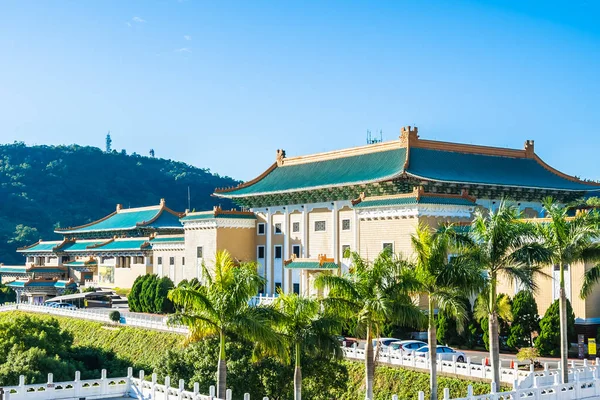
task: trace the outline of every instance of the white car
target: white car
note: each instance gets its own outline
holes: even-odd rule
[[[380,344],[380,350],[387,351],[388,346],[392,343],[400,341],[400,339],[394,338],[380,338],[376,339],[373,339],[372,342],[373,347],[375,350],[379,341]]]
[[[413,352],[422,347],[427,346],[426,342],[415,340],[404,340],[402,341],[393,342],[389,345],[389,349],[396,352],[400,352],[405,355],[411,355]]]
[[[438,345],[436,348],[437,357],[447,361],[452,361],[454,356],[456,356],[456,362],[465,362],[466,358],[465,354],[463,352],[455,350],[451,348],[446,346]],[[429,357],[429,345],[416,350],[414,354],[420,357]]]

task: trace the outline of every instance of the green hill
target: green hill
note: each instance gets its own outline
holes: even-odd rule
[[[160,198],[165,198],[167,206],[177,211],[183,211],[188,207],[187,195],[189,186],[191,194],[191,208],[198,210],[209,209],[218,204],[231,208],[231,202],[209,196],[215,188],[229,186],[239,183],[233,179],[213,174],[207,169],[197,168],[181,162],[118,152],[107,153],[95,147],[71,146],[27,146],[22,143],[0,145],[0,262],[7,264],[23,264],[23,257],[15,252],[17,248],[35,242],[39,239],[49,240],[61,238],[53,232],[55,228],[79,225],[96,220],[114,211],[116,204],[121,203],[125,208],[159,204]]]

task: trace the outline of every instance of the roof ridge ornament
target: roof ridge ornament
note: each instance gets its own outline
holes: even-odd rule
[[[401,128],[401,130],[400,141],[402,146],[406,147],[415,142],[419,140],[418,129],[418,127],[417,127],[406,126]]]
[[[535,153],[534,148],[534,140],[526,140],[524,146],[525,156],[528,158],[534,158]]]
[[[285,150],[281,149],[277,149],[276,154],[276,158],[277,166],[279,167],[283,165],[286,154]]]

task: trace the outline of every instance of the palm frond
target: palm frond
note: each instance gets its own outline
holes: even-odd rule
[[[582,287],[580,293],[580,298],[584,299],[591,294],[592,290],[596,284],[600,281],[600,263],[584,273]]]

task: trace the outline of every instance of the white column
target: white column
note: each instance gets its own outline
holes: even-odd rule
[[[308,248],[308,233],[309,229],[308,222],[308,216],[307,205],[304,205],[302,211],[303,228],[302,250],[302,254],[303,258],[307,258],[309,257]]]
[[[338,238],[339,234],[338,235],[339,230],[338,207],[339,207],[337,202],[334,202],[332,209],[332,221],[333,226],[332,235],[332,250],[334,261],[337,264],[339,261],[339,251],[338,247],[339,242]]]
[[[284,242],[283,247],[283,261],[282,265],[283,271],[282,273],[283,277],[283,288],[282,288],[285,293],[291,293],[293,285],[292,283],[291,270],[285,268],[285,260],[290,260],[290,237],[289,208],[286,206],[283,214],[284,218],[282,229]]]
[[[265,232],[266,236],[265,257],[265,275],[266,283],[265,294],[270,295],[272,294],[272,263],[271,240],[272,231],[271,220],[271,214],[267,210],[266,215],[266,221]]]

